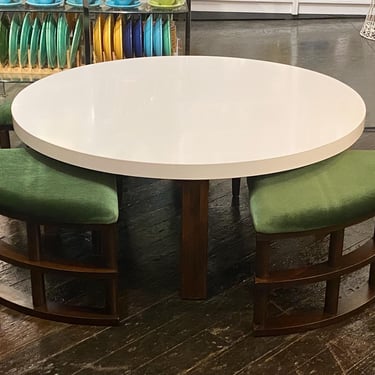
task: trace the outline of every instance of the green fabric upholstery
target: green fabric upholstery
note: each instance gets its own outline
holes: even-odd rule
[[[250,208],[255,228],[257,232],[268,234],[296,232],[312,230],[335,225],[343,225],[375,214],[375,151],[369,150],[350,150],[327,160],[305,167],[290,171],[249,179],[250,199]]]
[[[11,101],[0,102],[0,131],[3,125],[10,125],[12,124],[11,105]]]
[[[0,149],[0,213],[41,222],[83,224],[108,224],[116,222],[118,218],[118,204],[116,188],[116,181],[114,176],[68,165],[46,157],[30,149]]]

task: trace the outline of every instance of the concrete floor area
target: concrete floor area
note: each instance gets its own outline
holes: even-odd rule
[[[252,296],[254,261],[254,235],[248,208],[246,185],[243,180],[239,207],[231,207],[230,181],[210,181],[209,210],[210,235],[209,248],[209,299],[205,301],[184,301],[179,298],[178,248],[180,237],[180,193],[178,185],[171,181],[133,178],[124,178],[124,197],[119,225],[120,237],[120,273],[122,326],[118,327],[86,327],[46,321],[24,315],[0,306],[0,374],[71,375],[103,374],[170,375],[183,374],[200,375],[262,375],[266,374],[295,375],[371,375],[375,374],[375,307],[371,306],[346,322],[304,333],[275,337],[255,338],[252,331]],[[192,54],[234,56],[282,62],[316,70],[344,81],[360,93],[368,106],[367,126],[375,126],[375,43],[361,38],[359,34],[363,19],[340,19],[255,21],[195,21],[192,25]],[[327,240],[310,238],[303,242],[290,242],[275,248],[275,261],[287,262],[293,256],[306,258],[310,262],[322,258],[326,250]],[[84,298],[85,286],[50,279],[48,283],[50,298],[58,296],[67,300]],[[20,223],[0,216],[0,239],[25,248],[24,228]],[[23,291],[30,287],[27,273],[0,262],[0,282]],[[345,244],[346,250],[353,249],[373,235],[373,224],[372,220],[349,229]],[[82,241],[87,249],[87,237],[63,231],[61,245],[82,256]],[[272,296],[272,303],[280,314],[286,314],[295,308],[295,300],[289,292]],[[375,149],[375,132],[370,131],[363,134],[355,148]],[[319,286],[307,290],[303,303],[309,306],[321,298],[323,288]],[[346,280],[342,293],[349,295],[363,278],[362,272]],[[304,246],[300,253],[293,252],[297,244]],[[19,88],[10,86],[9,96]]]
[[[346,83],[357,91],[363,98],[367,107],[367,115],[366,126],[375,126],[375,42],[360,37],[359,33],[363,23],[363,18],[348,19],[279,20],[273,21],[269,20],[223,21],[199,21],[193,22],[192,31],[191,54],[200,55],[207,55],[230,56],[265,60],[289,64],[317,71],[329,75]]]

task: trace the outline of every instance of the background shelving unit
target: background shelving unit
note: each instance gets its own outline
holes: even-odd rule
[[[174,8],[155,8],[146,3],[141,3],[140,7],[127,9],[123,8],[112,8],[106,5],[104,0],[97,6],[89,6],[88,0],[83,0],[83,6],[73,6],[63,2],[60,6],[46,6],[40,7],[29,5],[23,0],[21,4],[12,6],[11,4],[0,4],[0,17],[6,12],[11,18],[15,13],[19,13],[22,19],[26,13],[37,13],[42,19],[48,14],[55,14],[66,13],[68,18],[70,14],[74,14],[78,17],[81,16],[83,21],[83,36],[80,43],[81,63],[82,65],[94,63],[93,54],[93,25],[98,14],[112,14],[116,16],[120,14],[131,15],[142,17],[143,20],[151,14],[156,15],[168,15],[178,22],[179,24],[183,22],[185,25],[182,37],[179,27],[179,39],[183,41],[183,48],[179,51],[186,54],[190,54],[190,36],[191,14],[191,0],[186,0],[181,6]],[[51,74],[64,70],[59,68],[52,69],[45,67],[41,68],[23,67],[12,67],[0,64],[0,82],[4,83],[27,82],[32,82]]]

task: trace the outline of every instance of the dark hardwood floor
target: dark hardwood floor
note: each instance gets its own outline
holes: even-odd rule
[[[209,210],[209,298],[204,301],[183,301],[178,296],[179,279],[180,191],[179,184],[171,181],[133,178],[124,178],[124,200],[121,208],[120,231],[120,253],[122,326],[116,327],[95,327],[72,325],[41,320],[21,314],[0,306],[0,374],[186,374],[328,374],[375,374],[375,307],[371,306],[358,315],[343,323],[306,333],[275,337],[255,338],[252,331],[252,275],[254,267],[254,239],[252,226],[248,211],[247,188],[243,179],[241,189],[240,206],[231,206],[231,180],[210,181]],[[274,262],[286,266],[307,260],[311,263],[325,258],[327,239],[306,238],[298,242],[304,249],[298,254],[294,251],[296,242],[289,240],[275,246]],[[50,276],[48,282],[50,299],[63,298],[81,303],[89,291],[96,300],[102,291],[94,285]],[[306,289],[302,302],[293,291],[281,291],[274,295],[272,301],[276,314],[285,314],[293,309],[321,303],[323,286],[319,284]],[[80,234],[65,230],[56,251],[65,256],[84,257],[90,252],[90,237],[88,233]],[[28,273],[0,262],[0,285],[11,285],[21,290],[29,288]],[[25,244],[24,230],[19,222],[0,217],[0,232],[3,239],[24,248]],[[369,238],[373,231],[373,220],[348,229],[345,247],[348,252]],[[353,273],[345,282],[341,293],[350,294],[358,283],[365,282],[365,271]],[[366,132],[354,147],[374,149],[375,145],[375,132]]]

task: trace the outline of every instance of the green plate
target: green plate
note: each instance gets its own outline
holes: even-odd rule
[[[69,29],[68,24],[65,13],[61,13],[59,17],[57,27],[57,60],[59,68],[63,68],[66,67],[67,61],[67,50],[69,46]]]
[[[30,59],[29,63],[33,68],[37,63],[38,51],[38,47],[39,39],[41,31],[41,23],[38,17],[36,17],[33,24],[31,36],[30,47]]]
[[[171,54],[171,43],[170,26],[170,22],[169,17],[165,23],[164,22],[163,29],[163,55],[168,56],[172,55]]]
[[[47,56],[47,60],[49,68],[55,68],[57,65],[57,41],[56,34],[57,36],[56,27],[56,22],[52,14],[51,14],[47,22],[46,43]]]
[[[44,19],[41,30],[39,42],[38,59],[40,67],[44,67],[46,65],[47,59],[46,41],[47,27],[47,22],[50,16],[49,13],[45,19]]]
[[[31,17],[30,13],[26,13],[23,20],[21,32],[20,37],[20,63],[21,67],[25,67],[27,65],[28,59],[28,50],[29,48],[32,29],[31,22]]]
[[[149,0],[148,3],[150,5],[153,7],[157,8],[166,9],[171,9],[180,7],[184,4],[184,0],[179,0],[174,3],[175,4],[169,5],[163,5],[158,3],[157,0]]]
[[[75,65],[77,52],[80,44],[82,33],[82,16],[81,16],[77,19],[76,23],[73,36],[72,43],[70,51],[70,63],[71,67],[74,67]]]
[[[18,62],[18,56],[19,40],[21,25],[20,19],[18,13],[14,13],[11,23],[9,37],[9,62],[10,66],[16,66]]]
[[[5,64],[8,62],[9,36],[10,23],[9,18],[7,14],[3,13],[3,14],[0,20],[0,62],[1,64]]]

